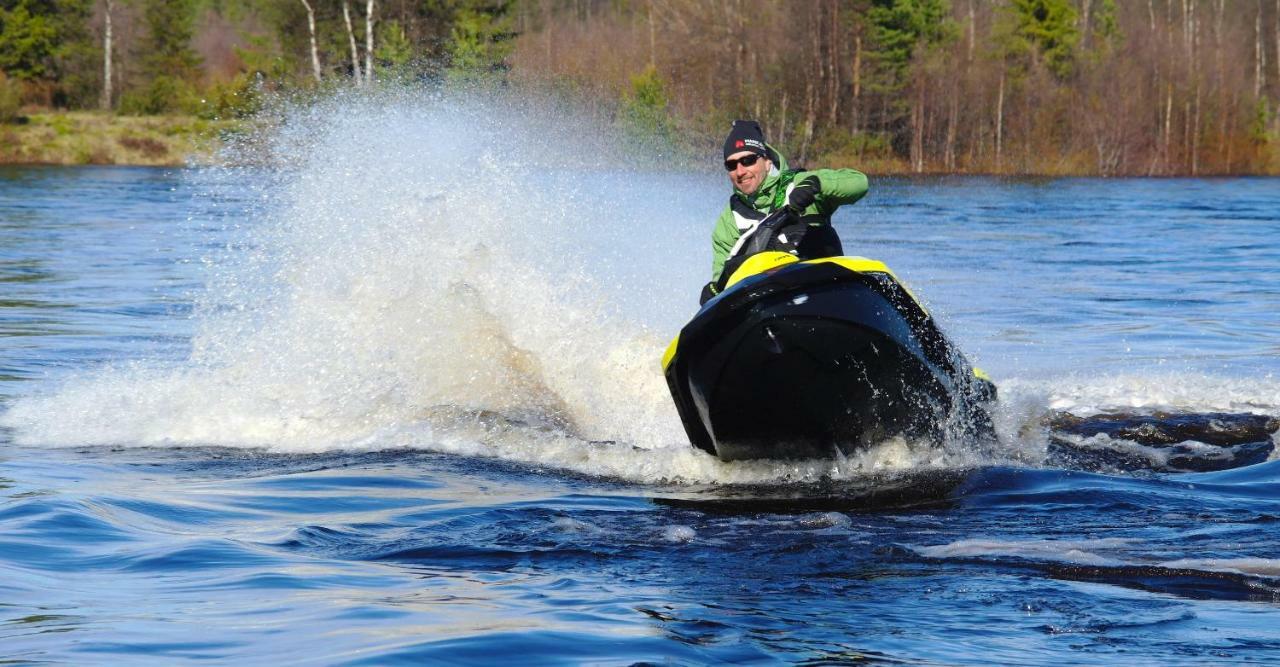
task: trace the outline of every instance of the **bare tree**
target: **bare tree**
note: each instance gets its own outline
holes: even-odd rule
[[[996,171],[1000,172],[1002,168],[1003,145],[1004,107],[1006,72],[1002,64],[1000,74],[997,101],[995,148]]]
[[[375,8],[375,0],[367,0],[366,7],[366,33],[365,70],[364,74],[366,83],[371,83],[374,77],[373,62],[374,40],[374,28],[375,20],[374,16]]]
[[[1254,98],[1261,98],[1263,75],[1265,60],[1262,37],[1262,5],[1261,0],[1259,0],[1255,19],[1254,60]]]
[[[314,10],[311,4],[308,0],[300,0],[307,13],[310,45],[310,50],[311,60],[314,78],[317,83],[320,82],[322,77],[316,37],[316,27]]]
[[[100,100],[100,108],[109,111],[112,107],[113,92],[112,81],[113,35],[113,26],[112,22],[114,7],[114,0],[105,0],[104,13],[103,58],[103,85]]]
[[[353,79],[357,85],[363,85],[363,80],[362,73],[357,44],[350,15],[349,4],[348,0],[342,0],[342,4],[343,16],[350,47]]]

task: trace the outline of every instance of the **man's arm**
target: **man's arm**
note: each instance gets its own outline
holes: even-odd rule
[[[817,212],[829,214],[840,206],[856,202],[866,195],[869,187],[867,177],[862,173],[853,169],[820,169],[799,173],[793,182],[798,183],[814,175],[819,179],[820,188],[814,205],[810,206],[806,213]]]

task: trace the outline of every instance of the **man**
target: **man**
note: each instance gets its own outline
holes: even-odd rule
[[[712,234],[713,263],[712,280],[703,290],[701,302],[705,303],[722,289],[726,262],[734,258],[745,235],[769,214],[785,206],[794,212],[796,220],[780,229],[769,247],[807,259],[843,254],[839,238],[831,225],[831,216],[838,207],[859,201],[868,191],[867,176],[853,169],[789,170],[785,158],[765,142],[762,130],[756,121],[739,120],[734,122],[724,145],[724,165],[734,191],[726,208],[719,218]]]

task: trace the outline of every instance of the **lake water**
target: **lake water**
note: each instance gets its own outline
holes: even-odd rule
[[[721,463],[688,447],[659,370],[661,350],[691,315],[709,268],[709,230],[728,193],[722,175],[662,169],[660,159],[608,159],[591,132],[548,110],[404,99],[295,112],[264,141],[275,165],[216,169],[0,168],[0,659],[34,663],[537,664],[723,663],[1186,664],[1280,662],[1280,468],[1272,437],[1237,462],[1212,444],[1182,443],[1178,451],[1215,472],[1183,472],[1169,449],[1101,435],[1054,440],[1043,421],[1057,414],[1280,414],[1280,180],[1092,180],[872,179],[871,195],[835,217],[847,252],[885,260],[924,301],[949,335],[1001,387],[996,450],[893,441],[844,461]],[[1062,457],[1061,442],[1093,456]]]

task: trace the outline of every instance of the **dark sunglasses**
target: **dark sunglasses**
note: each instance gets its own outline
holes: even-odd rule
[[[750,154],[740,158],[725,160],[724,164],[725,170],[731,172],[735,170],[739,164],[745,167],[751,167],[762,157],[757,154]]]

